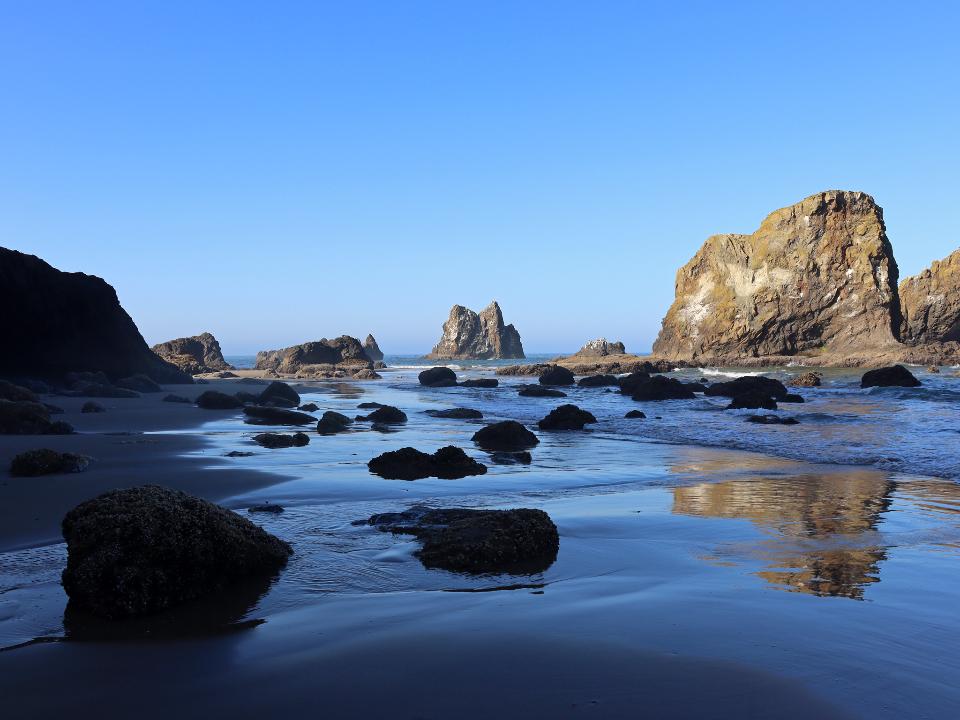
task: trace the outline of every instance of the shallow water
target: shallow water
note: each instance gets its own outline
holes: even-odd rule
[[[220,682],[267,682],[266,668],[285,667],[290,676],[323,668],[327,701],[382,711],[368,692],[377,688],[421,693],[404,699],[409,715],[442,716],[460,692],[477,692],[472,678],[449,679],[451,646],[459,663],[502,663],[530,684],[513,690],[516,711],[542,694],[543,668],[495,654],[489,643],[519,643],[515,658],[554,652],[571,674],[560,695],[573,706],[595,708],[598,717],[617,715],[629,690],[677,685],[677,695],[658,699],[662,716],[703,678],[733,662],[736,676],[750,679],[756,702],[738,716],[793,716],[808,700],[780,704],[761,690],[770,675],[793,682],[813,699],[854,717],[947,717],[960,704],[960,619],[960,484],[919,472],[924,463],[944,468],[946,448],[916,428],[943,435],[956,418],[949,378],[926,377],[921,391],[859,391],[851,374],[828,372],[826,388],[801,390],[809,403],[783,406],[802,420],[796,427],[747,425],[739,412],[722,412],[723,399],[638,403],[603,389],[571,389],[568,400],[594,412],[600,422],[590,432],[542,433],[531,467],[490,465],[487,475],[454,480],[390,481],[369,474],[365,462],[381,452],[409,445],[428,451],[453,443],[489,464],[468,439],[484,422],[506,417],[532,424],[563,400],[517,397],[513,387],[527,379],[504,378],[500,389],[420,389],[413,370],[398,370],[378,383],[321,383],[302,393],[303,401],[354,416],[358,402],[373,400],[397,405],[408,413],[409,423],[383,434],[362,423],[341,436],[312,436],[308,447],[267,451],[248,440],[257,429],[232,418],[208,423],[200,430],[209,440],[200,457],[218,457],[234,449],[254,452],[227,465],[276,471],[294,479],[226,502],[237,510],[267,500],[284,505],[283,515],[251,517],[295,545],[296,555],[276,581],[202,615],[209,623],[236,631],[192,640],[191,653],[207,653]],[[443,506],[538,507],[550,513],[562,535],[558,560],[544,572],[529,576],[468,576],[423,568],[413,555],[418,543],[352,522],[422,502]],[[16,658],[98,664],[104,629],[64,616],[65,598],[57,581],[65,559],[63,544],[3,554],[0,566],[0,646],[20,648],[0,654],[0,663]],[[484,421],[445,420],[423,414],[423,409],[475,406],[487,415]],[[413,667],[448,679],[452,686],[431,697]],[[621,653],[633,654],[639,687],[617,675]],[[160,651],[137,641],[132,657],[139,663]],[[650,665],[674,668],[669,678],[645,676]],[[30,641],[66,637],[80,641],[40,647]],[[624,420],[623,413],[639,406],[648,420]],[[54,712],[56,700],[46,699],[35,707]],[[280,682],[291,702],[300,689]],[[385,676],[366,677],[377,660]],[[751,693],[739,687],[719,703]]]

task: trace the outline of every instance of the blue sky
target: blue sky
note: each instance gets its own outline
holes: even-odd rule
[[[623,339],[629,350],[648,350],[673,295],[674,273],[711,233],[753,231],[768,212],[828,188],[865,190],[881,203],[903,277],[960,247],[957,216],[960,110],[960,3],[870,3],[412,2],[0,2],[0,244],[39,255],[59,268],[98,274],[112,283],[149,343],[210,329],[232,355],[334,335],[375,333],[386,352],[427,352],[454,302],[479,309],[496,297],[530,352],[572,350],[594,336]]]

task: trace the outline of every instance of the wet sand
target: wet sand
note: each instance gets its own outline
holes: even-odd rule
[[[960,496],[955,483],[861,468],[809,464],[745,452],[627,440],[611,432],[542,434],[532,467],[491,465],[487,476],[459,480],[387,481],[369,475],[364,463],[379,452],[409,444],[428,451],[453,441],[484,462],[490,461],[467,442],[476,424],[429,418],[423,408],[470,404],[486,391],[422,391],[399,373],[379,383],[322,383],[303,400],[347,413],[363,399],[396,403],[411,416],[407,426],[388,434],[359,429],[341,436],[313,437],[309,447],[268,452],[254,447],[236,412],[212,413],[183,405],[173,412],[208,422],[170,440],[183,457],[162,460],[168,446],[158,446],[155,464],[182,463],[184,482],[238,510],[265,499],[284,504],[286,513],[256,520],[295,545],[296,555],[272,585],[245,589],[186,613],[197,619],[189,633],[161,622],[108,631],[82,618],[64,617],[66,599],[57,581],[66,556],[62,543],[0,554],[0,644],[12,649],[0,653],[0,689],[11,717],[54,717],[83,707],[102,717],[201,715],[245,717],[301,713],[347,718],[374,712],[400,718],[445,717],[949,717],[960,702],[959,584]],[[484,507],[539,507],[550,513],[561,533],[560,555],[547,571],[531,576],[469,576],[424,569],[412,554],[417,543],[353,523],[375,512],[399,509],[416,502]],[[137,461],[122,448],[97,470],[129,479]],[[256,449],[254,457],[223,459],[224,451]]]

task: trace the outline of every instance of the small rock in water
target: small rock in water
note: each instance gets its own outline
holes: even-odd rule
[[[778,380],[761,376],[743,376],[730,381],[714,383],[704,392],[708,396],[722,396],[734,398],[742,394],[761,394],[778,400],[784,397],[787,393],[786,387]]]
[[[577,383],[579,387],[597,387],[618,386],[618,380],[615,375],[603,374],[598,375],[594,375],[581,378]]]
[[[774,415],[752,415],[747,418],[747,421],[753,423],[770,425],[774,424],[787,425],[794,425],[800,423],[795,417],[782,417]]]
[[[207,409],[224,410],[237,409],[242,407],[242,402],[235,397],[218,391],[208,390],[199,395],[195,402],[200,408]]]
[[[298,410],[306,412],[315,412],[320,408],[314,403],[308,403],[302,405],[298,407]]]
[[[265,405],[270,404],[285,407],[297,407],[300,403],[300,396],[294,389],[284,382],[274,381],[263,390],[259,398],[259,402]]]
[[[439,418],[462,419],[480,419],[484,416],[480,411],[468,408],[454,408],[445,410],[436,410],[432,409],[424,411],[428,415]]]
[[[644,382],[637,383],[633,390],[632,397],[635,401],[659,401],[675,399],[695,399],[694,392],[679,380],[661,375],[654,375]]]
[[[21,477],[34,477],[42,475],[58,473],[76,473],[84,471],[88,466],[91,460],[88,456],[70,453],[64,453],[44,448],[24,452],[15,456],[11,462],[10,467],[11,475]]]
[[[939,374],[940,372],[940,367],[935,365],[931,365],[926,368],[927,372],[934,374]]]
[[[869,371],[862,376],[861,381],[861,387],[865,388],[877,386],[880,387],[897,386],[902,387],[916,387],[921,385],[921,382],[908,370],[901,365],[896,365],[892,366],[880,368]]]
[[[290,435],[275,433],[262,433],[253,437],[254,442],[262,446],[270,449],[274,449],[294,447],[300,447],[309,444],[309,436],[302,432],[298,432]]]
[[[560,366],[554,366],[549,369],[540,375],[539,382],[541,385],[552,386],[566,386],[573,385],[575,381],[573,373],[569,370]]]
[[[788,393],[781,398],[779,398],[779,402],[790,403],[804,403],[805,401],[801,395],[793,393]]]
[[[771,397],[761,392],[745,392],[734,397],[726,409],[758,409],[777,410],[777,402]]]
[[[440,366],[419,372],[418,377],[420,384],[429,387],[451,387],[457,385],[457,380],[455,372],[449,368]]]
[[[319,434],[335,434],[346,430],[353,421],[348,417],[340,413],[333,411],[326,411],[318,422],[316,429]]]
[[[407,417],[404,412],[395,407],[385,405],[378,408],[366,416],[356,416],[357,420],[371,421],[375,423],[388,424],[397,424],[407,422]]]
[[[167,395],[162,399],[164,402],[181,403],[189,404],[193,402],[190,399],[183,396],[171,393]]]
[[[283,513],[284,509],[282,506],[268,502],[256,505],[247,508],[249,513],[269,513],[276,514]]]
[[[235,451],[237,450],[225,453],[225,457],[249,457],[255,455],[255,453],[247,451]]]
[[[458,384],[462,387],[491,388],[497,388],[499,384],[498,379],[487,378],[483,378],[479,379],[464,380]]]
[[[632,410],[627,412],[624,417],[628,419],[642,419],[646,418],[646,414],[641,411],[637,410]]]
[[[87,401],[81,408],[80,412],[85,414],[88,413],[101,413],[106,412],[106,408],[105,408],[100,404],[94,401]]]
[[[572,404],[565,404],[554,409],[545,417],[539,421],[538,426],[541,430],[582,430],[587,423],[597,423],[596,417]]]
[[[481,447],[488,450],[513,451],[525,450],[536,446],[540,442],[535,434],[518,422],[514,421],[502,421],[484,427],[472,436],[472,440]]]
[[[492,462],[503,465],[520,464],[529,465],[532,461],[532,455],[527,451],[508,452],[502,451],[496,451],[491,453],[490,458]]]
[[[407,447],[381,454],[367,463],[371,472],[387,479],[415,480],[433,476],[443,479],[456,479],[472,475],[481,475],[486,473],[486,467],[471,458],[461,449],[454,446],[447,446],[438,450],[432,455]]]
[[[373,409],[382,408],[387,406],[380,403],[370,401],[372,402],[364,402],[357,405],[357,409]]]
[[[289,409],[266,406],[248,406],[244,408],[245,422],[249,424],[272,425],[301,425],[313,423],[317,420],[314,416]]]
[[[539,385],[521,385],[518,391],[518,395],[524,397],[567,397],[566,393]]]

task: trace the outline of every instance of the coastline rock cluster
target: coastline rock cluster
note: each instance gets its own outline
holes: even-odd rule
[[[219,344],[215,337],[208,331],[196,336],[179,338],[158,344],[152,347],[153,352],[166,361],[176,366],[184,372],[192,375],[222,371],[227,371],[236,369],[225,361]]]
[[[461,305],[454,305],[447,320],[444,324],[442,337],[427,358],[432,359],[521,359],[525,357],[519,333],[512,324],[506,326],[498,302],[494,301],[479,314]]]
[[[289,374],[301,377],[356,377],[360,375],[359,379],[376,379],[380,376],[373,372],[375,367],[383,367],[382,362],[373,360],[367,353],[367,348],[356,338],[344,335],[333,339],[324,339],[305,343],[278,350],[262,351],[257,354],[255,368],[281,374]],[[372,347],[379,349],[371,336],[367,339],[372,341]]]

